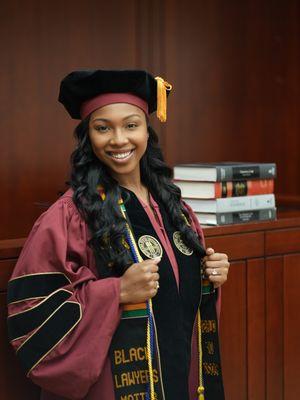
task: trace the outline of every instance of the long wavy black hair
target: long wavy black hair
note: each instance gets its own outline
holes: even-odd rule
[[[121,191],[117,181],[111,176],[107,167],[96,156],[93,151],[89,137],[89,116],[76,127],[74,134],[77,141],[77,146],[71,156],[71,179],[69,183],[74,190],[73,201],[86,222],[91,234],[89,244],[94,252],[98,269],[102,274],[106,269],[112,275],[120,276],[128,266],[133,263],[130,252],[124,244],[125,230],[125,221],[120,212],[118,201]],[[186,223],[182,216],[182,212],[189,221],[189,216],[181,202],[181,190],[172,183],[172,170],[165,162],[158,141],[158,136],[149,124],[147,128],[149,135],[147,148],[140,162],[141,176],[142,182],[166,209],[176,230],[180,231],[184,243],[202,256],[204,256],[205,252],[196,234]],[[99,198],[98,184],[104,188],[105,200]]]

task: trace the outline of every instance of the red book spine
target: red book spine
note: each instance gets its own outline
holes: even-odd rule
[[[274,193],[274,179],[268,179],[264,180],[252,180],[246,181],[224,182],[215,182],[215,198],[229,197],[244,196],[266,194],[270,194]]]

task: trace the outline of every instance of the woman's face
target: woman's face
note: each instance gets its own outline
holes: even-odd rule
[[[138,107],[130,104],[122,103],[118,103],[105,106],[93,112],[90,117],[89,126],[89,135],[92,147],[95,154],[110,170],[112,176],[117,180],[123,176],[139,176],[140,171],[139,162],[146,150],[148,137],[146,117],[143,111]]]

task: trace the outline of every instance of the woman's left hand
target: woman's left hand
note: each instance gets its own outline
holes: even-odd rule
[[[213,283],[215,288],[219,287],[226,282],[230,265],[227,255],[222,253],[215,253],[214,249],[210,248],[206,248],[206,255],[203,259],[202,266],[204,274],[209,280],[209,281]]]

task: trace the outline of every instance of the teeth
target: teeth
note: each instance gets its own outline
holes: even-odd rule
[[[116,154],[111,153],[109,154],[113,157],[118,159],[122,159],[128,157],[131,153],[133,151],[128,151],[130,152],[122,153],[114,153]]]

